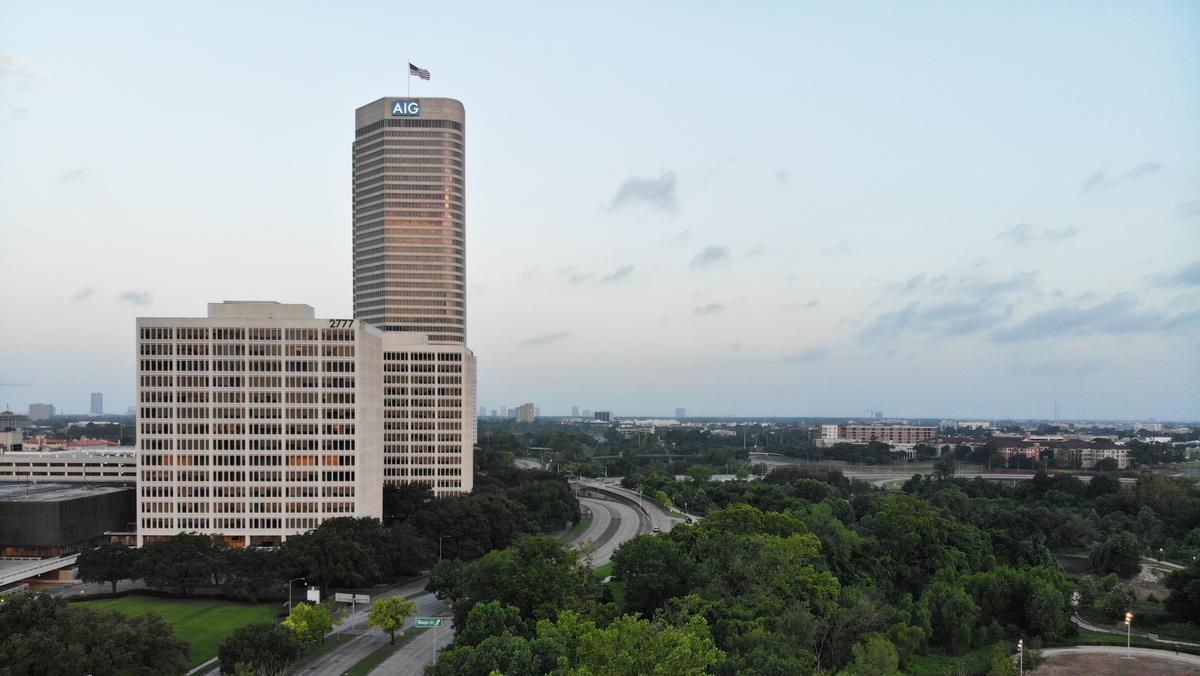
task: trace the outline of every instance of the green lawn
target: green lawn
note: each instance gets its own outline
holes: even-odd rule
[[[83,602],[90,608],[115,610],[132,617],[152,612],[158,612],[180,638],[191,644],[188,666],[193,667],[216,656],[219,644],[236,629],[250,623],[275,621],[281,608],[278,604],[245,604],[214,600],[171,599],[133,595],[112,599],[101,599]]]
[[[582,518],[571,530],[559,537],[559,540],[566,543],[571,543],[583,534],[583,533],[590,525],[593,518],[590,514]]]

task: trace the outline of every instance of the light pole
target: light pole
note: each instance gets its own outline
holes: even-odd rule
[[[1023,675],[1023,639],[1019,639],[1018,643],[1019,663],[1019,673]]]
[[[452,538],[452,536],[447,535],[443,535],[439,537],[439,552],[438,561],[442,560],[443,556],[442,557],[443,549],[443,540],[446,538]]]
[[[296,581],[303,581],[306,579],[302,577],[299,577],[288,581],[288,608],[289,616],[292,609],[292,584]]]
[[[1127,659],[1132,659],[1131,654],[1131,625],[1134,615],[1131,611],[1127,611],[1125,618],[1125,622],[1127,626]]]

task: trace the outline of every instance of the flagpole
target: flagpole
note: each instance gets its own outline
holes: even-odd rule
[[[407,70],[408,74],[407,81],[407,92],[406,97],[411,97],[411,74],[412,69],[411,62],[410,60],[407,64]]]

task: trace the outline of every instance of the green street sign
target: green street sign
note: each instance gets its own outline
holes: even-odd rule
[[[442,624],[445,618],[435,617],[420,617],[415,618],[414,625],[417,628],[433,628],[442,626]]]

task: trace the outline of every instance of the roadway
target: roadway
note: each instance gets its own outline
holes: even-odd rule
[[[1154,658],[1179,662],[1200,667],[1200,656],[1184,653],[1178,653],[1168,650],[1141,648],[1129,648],[1113,646],[1075,646],[1062,648],[1046,648],[1038,650],[1043,661],[1058,656],[1088,654],[1102,654],[1111,655],[1123,658],[1128,655],[1132,657]],[[1136,673],[1141,670],[1132,665],[1129,673]]]

